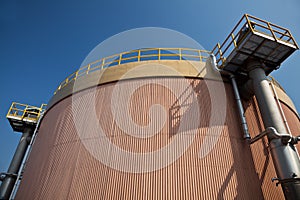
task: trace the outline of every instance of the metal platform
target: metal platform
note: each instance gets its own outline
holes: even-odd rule
[[[23,132],[25,127],[29,127],[34,126],[37,124],[38,120],[43,112],[45,111],[46,104],[42,104],[41,107],[37,107],[19,103],[13,102],[6,116],[10,123],[14,131],[19,132]]]
[[[217,44],[211,52],[216,56],[218,68],[237,73],[246,73],[249,71],[245,66],[245,62],[250,59],[258,60],[265,64],[263,67],[267,74],[278,68],[283,61],[299,48],[295,40],[289,30],[261,19],[245,14],[222,44]]]

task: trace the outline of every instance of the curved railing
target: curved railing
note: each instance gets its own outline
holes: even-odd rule
[[[150,60],[185,60],[205,62],[208,57],[210,53],[209,51],[196,49],[186,48],[147,48],[145,49],[140,49],[121,53],[112,55],[95,61],[88,64],[82,67],[78,70],[70,75],[62,82],[54,93],[55,94],[70,83],[81,77],[96,71],[106,68],[122,64],[133,62],[138,62]],[[279,87],[284,91],[280,84],[271,76],[269,80]]]
[[[136,62],[152,60],[184,60],[205,62],[208,57],[210,52],[205,50],[194,49],[188,48],[146,48],[144,49],[139,49],[112,55],[95,61],[88,64],[82,67],[78,70],[70,75],[62,82],[54,93],[55,94],[60,90],[76,79],[96,71],[101,70],[105,68],[118,65],[132,62]]]

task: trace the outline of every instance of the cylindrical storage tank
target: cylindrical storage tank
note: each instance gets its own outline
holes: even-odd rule
[[[41,123],[15,199],[164,199],[284,199],[282,189],[270,180],[276,176],[266,137],[251,145],[243,138],[243,132],[233,91],[230,81],[213,70],[207,59],[199,54],[193,61],[179,57],[161,58],[145,60],[140,59],[124,63],[121,57],[115,65],[95,67],[91,65],[79,71],[62,83],[51,100]],[[278,85],[274,84],[275,91],[292,133],[296,135],[300,128],[300,121],[292,101]],[[264,128],[254,95],[250,100],[243,102],[251,138],[260,133]]]

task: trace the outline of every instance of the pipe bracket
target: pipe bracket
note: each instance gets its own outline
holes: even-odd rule
[[[297,137],[292,137],[290,143],[294,145],[299,143],[298,142],[300,141],[300,136],[295,136]]]
[[[250,144],[252,144],[261,139],[265,136],[268,135],[274,139],[275,138],[280,138],[283,145],[288,145],[289,143],[294,144],[296,144],[299,140],[300,142],[300,137],[294,137],[288,134],[282,134],[278,133],[276,129],[273,127],[269,127],[264,131],[262,132],[250,140]]]
[[[290,178],[280,179],[275,177],[271,179],[273,181],[271,182],[277,181],[276,184],[277,187],[280,183],[281,184],[295,182],[300,182],[300,178],[298,177],[294,177]]]
[[[17,174],[9,173],[2,173],[4,172],[0,173],[0,181],[3,181],[5,178],[10,176],[11,177],[17,177]]]

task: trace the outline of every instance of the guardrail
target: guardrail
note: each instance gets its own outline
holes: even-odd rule
[[[269,22],[247,14],[245,14],[240,20],[225,40],[222,44],[219,43],[213,48],[212,53],[215,55],[218,67],[222,68],[226,61],[226,59],[234,49],[238,49],[239,45],[247,36],[251,32],[271,39],[277,42],[281,42],[285,44],[294,46],[297,48],[299,48],[294,38],[288,29],[279,26]]]
[[[71,82],[76,80],[78,78],[99,70],[109,67],[123,64],[132,62],[136,62],[152,60],[184,60],[205,62],[209,55],[209,51],[196,49],[186,48],[144,48],[146,49],[141,49],[124,52],[117,54],[112,55],[95,61],[88,64],[82,67],[78,70],[70,75],[62,82],[60,84],[57,89],[54,93],[55,94]]]
[[[30,106],[30,105],[13,102],[12,105],[11,105],[6,117],[9,119],[14,118],[12,119],[22,120],[26,119],[27,120],[36,121],[40,118],[41,114],[45,111],[46,104],[42,104],[41,107]]]

